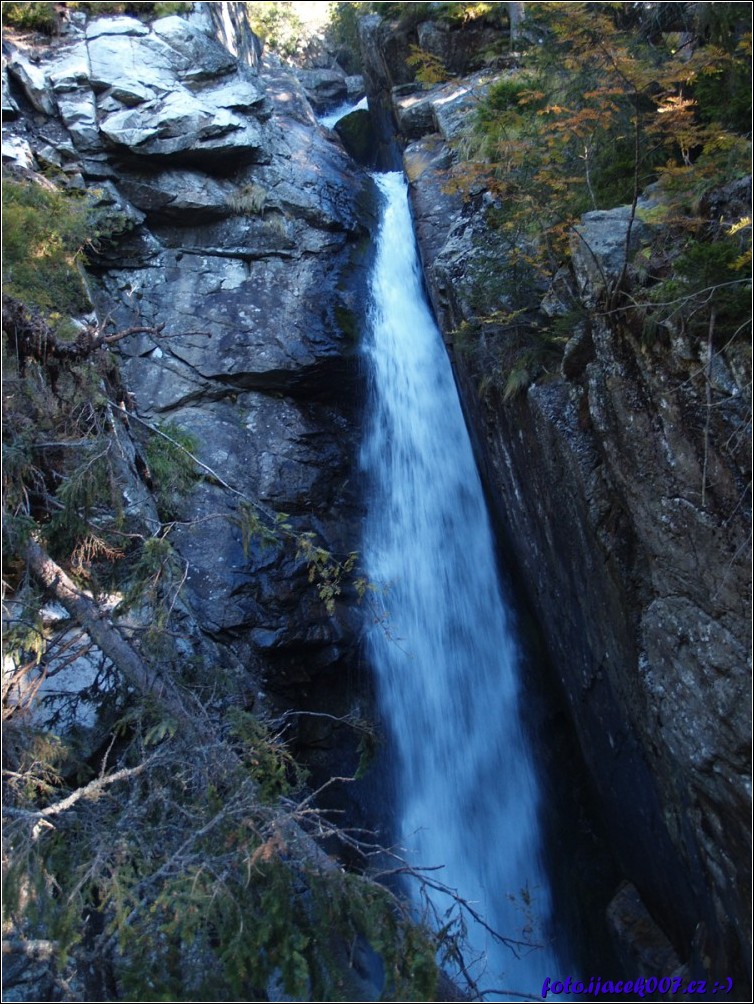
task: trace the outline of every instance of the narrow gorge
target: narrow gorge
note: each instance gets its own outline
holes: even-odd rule
[[[332,4],[335,27],[287,41],[294,5],[229,3],[15,5],[3,27],[4,449],[5,995],[6,1000],[540,1000],[545,981],[573,980],[563,999],[587,999],[589,980],[656,980],[647,1000],[694,980],[733,1000],[750,985],[750,326],[747,314],[751,182],[736,125],[714,123],[667,162],[630,161],[631,143],[662,146],[655,105],[688,117],[713,99],[687,81],[738,72],[746,25],[732,14],[724,30],[698,5],[475,4]],[[593,93],[577,73],[604,51],[634,87],[611,142],[625,179],[598,147],[624,97],[606,75]],[[541,191],[551,211],[582,190],[566,224],[540,229]],[[552,180],[574,135],[585,177]],[[568,73],[604,118],[578,117]],[[689,55],[683,75],[662,62],[675,44]],[[692,109],[660,102],[662,92],[693,96]],[[556,43],[566,47],[563,68],[546,62]],[[25,29],[26,8],[54,19]],[[695,202],[683,187],[694,166]]]

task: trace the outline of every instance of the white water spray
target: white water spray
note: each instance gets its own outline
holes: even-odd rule
[[[355,111],[368,109],[367,97],[363,97],[359,102],[355,103],[344,102],[336,108],[324,115],[317,118],[320,124],[332,130],[339,120],[349,114]]]
[[[538,795],[535,775],[519,720],[519,657],[499,583],[493,540],[482,488],[447,355],[424,296],[403,177],[396,173],[374,176],[385,200],[371,289],[370,332],[367,348],[372,396],[361,462],[371,488],[363,551],[369,579],[387,587],[383,601],[387,620],[369,631],[369,650],[377,675],[380,710],[395,753],[400,843],[414,866],[444,865],[443,871],[430,873],[471,903],[488,925],[507,938],[544,947],[518,947],[517,954],[494,940],[481,924],[469,923],[470,957],[480,960],[471,968],[481,987],[509,988],[537,995],[546,976],[559,977],[557,961],[547,942],[551,899],[541,861],[537,815]],[[437,892],[431,898],[442,914],[452,902]],[[506,994],[489,993],[487,999],[511,999]]]

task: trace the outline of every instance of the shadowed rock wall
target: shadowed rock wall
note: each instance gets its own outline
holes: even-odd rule
[[[93,192],[121,232],[90,255],[91,295],[99,316],[120,329],[134,325],[165,325],[159,340],[137,334],[119,343],[123,374],[141,419],[172,422],[197,438],[199,459],[214,471],[196,487],[170,537],[189,567],[185,596],[201,633],[226,647],[255,679],[290,697],[323,673],[337,679],[355,655],[354,624],[343,602],[329,615],[294,547],[265,549],[256,541],[245,553],[239,521],[240,495],[256,500],[267,512],[285,512],[294,531],[316,532],[318,542],[339,558],[358,546],[358,501],[350,470],[359,426],[360,376],[356,358],[371,225],[371,181],[351,162],[332,133],[319,127],[299,81],[273,57],[263,59],[241,4],[199,4],[189,18],[167,17],[148,25],[129,17],[86,18],[72,13],[60,41],[33,52],[18,43],[7,50],[11,90],[21,109],[3,150],[33,168],[52,167],[71,186]]]

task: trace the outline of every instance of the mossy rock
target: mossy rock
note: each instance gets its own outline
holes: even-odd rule
[[[357,163],[370,168],[375,166],[378,152],[377,139],[373,129],[371,116],[368,110],[358,109],[341,118],[335,125],[335,130],[340,138],[346,150]]]

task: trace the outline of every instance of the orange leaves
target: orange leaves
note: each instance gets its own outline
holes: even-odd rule
[[[256,849],[251,856],[250,861],[250,866],[255,867],[260,863],[266,864],[286,854],[288,849],[285,841],[279,830],[275,829],[270,837]]]
[[[545,92],[537,89],[523,90],[518,97],[517,104],[521,107],[544,100],[547,96]]]
[[[570,113],[570,110],[564,107],[557,105],[549,105],[537,112],[538,115],[549,115],[553,114],[560,115],[566,113]]]

